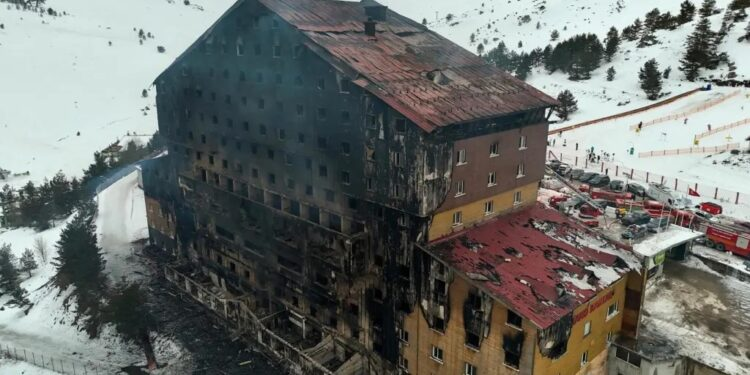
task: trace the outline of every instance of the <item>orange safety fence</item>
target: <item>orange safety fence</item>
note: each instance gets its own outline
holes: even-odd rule
[[[647,157],[670,156],[707,153],[728,151],[734,149],[739,149],[740,145],[739,143],[732,143],[723,145],[715,146],[693,147],[688,148],[660,150],[644,152],[638,153],[639,158]]]
[[[640,123],[642,128],[666,122],[684,118],[690,115],[701,112],[718,105],[731,98],[740,94],[739,89],[729,94],[709,101],[703,104],[680,113],[664,116],[645,122]],[[630,130],[637,130],[639,124],[630,125]]]
[[[703,197],[714,199],[725,203],[742,204],[746,204],[750,205],[750,194],[743,193],[692,181],[688,181],[651,172],[627,167],[617,163],[604,161],[596,163],[589,161],[586,157],[574,155],[567,155],[557,152],[548,151],[547,160],[557,160],[566,163],[575,168],[579,168],[604,174],[609,176],[613,179],[619,178],[625,180],[630,180],[647,183],[658,183],[673,189],[674,191],[686,194],[692,192],[700,195],[694,199],[699,200]]]
[[[750,118],[746,118],[746,119],[734,122],[730,124],[714,128],[709,131],[704,132],[696,135],[695,138],[697,139],[701,139],[711,135],[715,134],[734,128],[738,127],[743,125],[750,124]]]
[[[686,97],[702,90],[700,87],[674,96],[656,103],[617,114],[595,119],[549,131],[548,134],[551,135],[595,124],[620,118],[636,114],[662,106],[669,104],[679,99]]]

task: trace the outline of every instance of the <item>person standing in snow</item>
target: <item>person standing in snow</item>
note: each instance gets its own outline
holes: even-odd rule
[[[711,130],[711,124],[707,124],[707,128],[710,133]]]
[[[640,132],[642,130],[643,122],[641,122],[643,121],[639,122],[638,127],[638,132]]]
[[[686,125],[688,121],[688,120],[687,116],[684,120],[684,123],[682,124]]]

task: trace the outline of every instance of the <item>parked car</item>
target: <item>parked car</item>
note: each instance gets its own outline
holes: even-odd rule
[[[569,198],[570,197],[563,195],[559,195],[561,196],[554,196],[549,198],[548,203],[549,203],[551,207],[556,208],[562,203],[568,200]]]
[[[609,176],[603,175],[598,175],[593,177],[587,181],[590,186],[595,187],[600,187],[607,186],[610,182],[610,180]]]
[[[634,211],[636,212],[631,212],[623,216],[621,220],[622,224],[626,226],[647,224],[652,219],[648,212],[638,211]]]
[[[631,240],[645,237],[647,233],[647,229],[641,225],[631,225],[621,234],[622,238]]]
[[[626,186],[626,190],[631,193],[632,193],[636,196],[645,197],[646,195],[646,190],[642,185],[634,183],[628,183]]]
[[[572,197],[565,201],[558,204],[558,207],[564,211],[566,211],[571,208],[576,209],[580,208],[584,203],[586,203],[585,199],[579,196],[572,196]]]
[[[582,175],[584,174],[584,170],[582,169],[574,169],[571,171],[570,178],[574,180],[579,180]]]
[[[625,187],[625,183],[621,180],[611,180],[609,184],[609,189],[613,191],[621,192],[624,191]]]
[[[580,206],[579,211],[579,217],[585,219],[594,218],[598,217],[602,215],[600,208],[595,207],[591,204],[589,203],[585,203]]]
[[[709,213],[713,215],[717,215],[722,214],[723,210],[722,206],[718,204],[710,202],[703,202],[696,208],[698,208],[702,211]]]
[[[572,167],[566,164],[565,164],[563,165],[562,165],[557,169],[557,173],[562,176],[569,176],[572,171]]]
[[[583,182],[587,182],[594,177],[598,175],[598,173],[592,172],[584,172],[579,179],[579,181]]]
[[[652,218],[646,226],[647,230],[650,232],[655,233],[659,231],[660,229],[664,229],[668,227],[670,223],[670,219],[667,215],[662,217],[656,218]]]
[[[546,163],[547,167],[548,167],[553,170],[555,170],[562,164],[560,161],[556,160],[552,160]]]
[[[672,190],[668,187],[664,185],[660,184],[650,183],[647,192],[647,196],[654,200],[656,200],[669,205],[673,205],[677,197]]]

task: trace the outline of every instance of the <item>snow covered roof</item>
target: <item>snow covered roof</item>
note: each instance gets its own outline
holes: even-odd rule
[[[671,224],[665,230],[648,236],[642,240],[633,244],[633,250],[636,254],[647,257],[653,256],[665,250],[698,238],[702,236],[702,233],[679,226]]]
[[[503,216],[479,226],[429,244],[426,251],[447,264],[507,306],[542,329],[549,327],[567,314],[622,278],[631,269],[640,265],[625,260],[626,251],[621,258],[615,246],[604,242],[582,225],[569,219],[557,211],[538,204],[522,211]],[[598,247],[609,247],[605,252],[581,243],[601,243]]]
[[[366,6],[372,6],[374,2],[353,2],[326,0],[256,0],[309,38],[308,47],[326,61],[352,76],[352,82],[376,96],[427,132],[449,125],[494,118],[557,105],[556,100],[500,69],[487,63],[481,58],[418,23],[387,9],[385,19],[376,20],[376,36],[365,35],[364,24],[369,18],[365,10]],[[241,8],[245,0],[239,0],[222,18]],[[211,36],[210,28],[199,41]]]

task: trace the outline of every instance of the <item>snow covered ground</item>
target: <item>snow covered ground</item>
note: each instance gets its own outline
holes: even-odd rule
[[[55,267],[48,261],[22,282],[22,287],[29,291],[29,299],[35,305],[26,315],[19,309],[6,306],[0,313],[0,340],[5,344],[27,349],[46,356],[82,363],[94,363],[103,368],[113,369],[145,361],[139,349],[122,342],[110,328],[106,326],[99,338],[92,340],[72,324],[74,306],[64,306],[63,301],[70,291],[60,291],[49,284],[50,279],[55,273]],[[138,172],[133,172],[101,192],[97,198],[99,210],[96,220],[100,245],[103,249],[107,271],[113,283],[126,279],[131,281],[139,279],[143,268],[133,258],[134,241],[147,237],[145,207],[142,191],[138,185]],[[55,258],[57,252],[54,246],[64,225],[60,225],[39,234],[30,229],[11,230],[0,234],[0,243],[10,243],[15,254],[19,257],[24,248],[30,248],[37,237],[43,237],[48,243],[49,259]],[[165,337],[159,337],[154,341],[158,359],[168,361],[186,355],[179,345]],[[4,305],[8,296],[0,298],[0,305]]]
[[[0,3],[0,22],[5,25],[0,31],[0,102],[4,104],[0,114],[0,166],[15,173],[30,172],[30,176],[12,179],[11,184],[22,185],[28,178],[38,182],[60,170],[69,175],[78,175],[93,159],[92,152],[103,148],[128,132],[151,135],[158,129],[154,102],[155,90],[150,88],[153,80],[164,69],[232,4],[233,0],[192,1],[188,7],[182,1],[164,0],[134,0],[128,1],[106,0],[47,0],[47,6],[67,15],[56,17],[18,10],[6,3]],[[138,35],[139,28],[155,36],[140,45]],[[149,89],[148,99],[141,96],[142,89]],[[157,46],[165,46],[166,53],[157,53]]]
[[[38,367],[22,362],[3,359],[0,359],[0,373],[7,375],[56,375],[60,373],[56,372]]]

